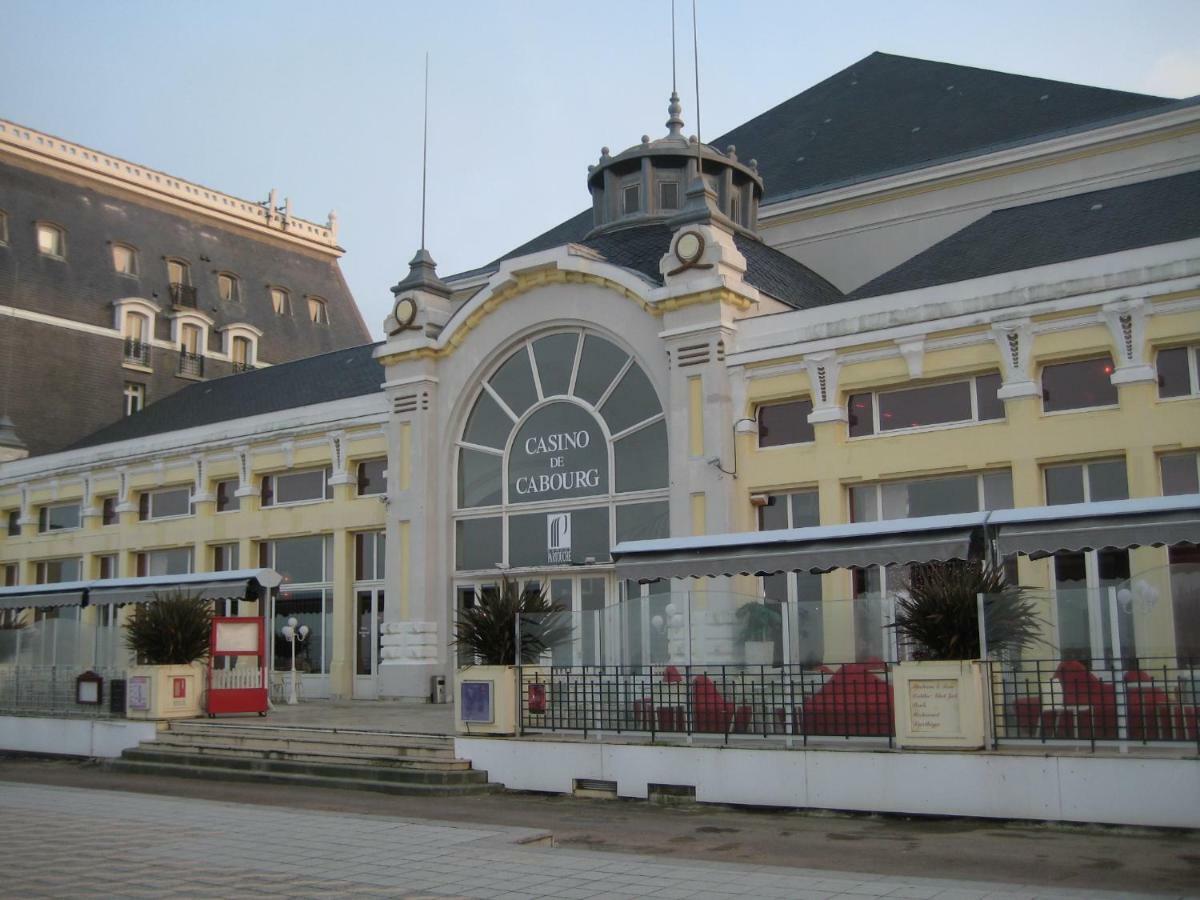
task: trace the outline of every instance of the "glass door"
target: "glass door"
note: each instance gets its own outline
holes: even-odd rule
[[[615,646],[615,641],[608,640],[606,620],[609,593],[608,589],[609,577],[601,575],[563,575],[549,578],[549,600],[571,613],[571,642],[554,646],[552,654],[552,665],[563,666],[604,665],[607,661],[605,654],[611,644]]]
[[[384,591],[379,588],[368,588],[355,591],[355,673],[353,691],[353,699],[376,699],[378,695],[377,675],[380,658],[380,635],[384,612]]]

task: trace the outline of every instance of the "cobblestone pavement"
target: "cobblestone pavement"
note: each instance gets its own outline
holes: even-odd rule
[[[734,897],[864,900],[869,897],[953,900],[1131,897],[1092,890],[1049,890],[1032,886],[864,875],[698,861],[681,864],[632,855],[556,849],[534,843],[546,833],[520,828],[457,825],[419,820],[290,809],[116,792],[0,782],[0,840],[7,864],[0,895],[15,897],[211,897],[248,896],[324,897],[345,895],[499,898],[713,898]]]

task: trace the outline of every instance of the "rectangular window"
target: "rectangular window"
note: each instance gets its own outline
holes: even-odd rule
[[[1200,453],[1194,452],[1164,455],[1160,459],[1160,464],[1162,483],[1162,492],[1164,496],[1200,493]]]
[[[659,185],[659,207],[663,210],[674,210],[680,208],[680,196],[679,183],[672,181],[670,182],[661,182]]]
[[[145,521],[166,518],[194,515],[194,506],[191,501],[192,489],[190,485],[142,493],[139,497],[139,521]]]
[[[261,542],[259,546],[259,565],[264,568],[271,568],[277,571],[289,585],[300,584],[325,584],[332,578],[332,542],[328,536],[315,535]]]
[[[101,511],[101,525],[106,526],[119,524],[119,515],[117,511],[117,498],[112,496],[102,498]]]
[[[59,258],[65,258],[65,241],[64,232],[56,226],[48,224],[37,224],[37,242],[38,252],[43,255]]]
[[[331,499],[331,489],[328,483],[329,468],[302,471],[263,476],[261,491],[261,505],[265,507]]]
[[[880,433],[962,423],[1004,419],[1004,407],[997,394],[1001,381],[999,374],[987,374],[961,381],[850,395],[848,402],[849,437],[857,437]]]
[[[112,246],[112,255],[115,272],[123,275],[136,276],[136,256],[135,252],[131,247],[118,244]]]
[[[184,547],[149,551],[136,554],[136,561],[137,577],[143,577],[186,574],[192,573],[193,551],[192,547]]]
[[[3,565],[3,585],[6,587],[16,586],[18,583],[18,565],[14,563]]]
[[[1084,360],[1043,366],[1041,373],[1043,408],[1045,412],[1051,412],[1113,406],[1118,404],[1117,388],[1112,383],[1113,364],[1110,355]]]
[[[369,581],[382,580],[385,575],[385,532],[381,531],[356,533],[354,536],[355,546],[355,581]]]
[[[1177,397],[1200,395],[1200,347],[1178,347],[1158,351],[1156,361],[1159,397],[1163,399]]]
[[[145,407],[145,384],[126,382],[123,393],[125,416],[133,415]]]
[[[21,533],[20,514],[20,510],[10,510],[7,514],[6,521],[7,535],[11,537],[19,537]]]
[[[321,298],[315,297],[309,297],[308,301],[309,315],[310,321],[316,324],[325,325],[329,325],[329,317],[327,305]]]
[[[35,565],[35,579],[37,584],[46,584],[81,581],[81,561],[77,558],[67,558],[38,561]]]
[[[220,273],[218,276],[218,291],[219,299],[223,302],[236,302],[238,299],[238,281],[236,277],[227,273]]]
[[[852,522],[874,521],[973,512],[985,509],[1011,508],[1012,504],[1012,483],[1010,470],[1001,470],[982,474],[970,474],[850,486]]]
[[[239,483],[237,479],[226,479],[215,482],[216,512],[223,512],[240,510],[240,499],[236,493]]]
[[[290,296],[286,290],[279,288],[270,288],[270,296],[273,310],[277,316],[291,316],[291,312]]]
[[[766,504],[758,508],[758,526],[760,531],[807,527],[820,525],[818,493],[815,489],[794,493],[768,495]]]
[[[118,577],[118,554],[108,554],[97,557],[97,570],[99,579],[112,579]]]
[[[637,213],[640,209],[640,184],[636,183],[624,186],[622,190],[622,215],[628,216]]]
[[[387,489],[386,478],[387,459],[382,457],[375,459],[361,461],[357,465],[357,491],[359,496],[386,494]]]
[[[80,506],[77,502],[48,506],[44,506],[39,509],[39,533],[45,533],[54,531],[75,529],[80,527]]]
[[[1049,467],[1045,467],[1046,501],[1048,505],[1056,505],[1129,499],[1125,460],[1117,459]]]
[[[217,572],[233,571],[239,569],[240,553],[238,543],[225,543],[212,546],[212,571]]]
[[[812,400],[807,399],[788,402],[758,406],[756,417],[758,421],[758,444],[761,448],[800,443],[807,443],[815,441],[815,430],[808,420],[813,410]]]

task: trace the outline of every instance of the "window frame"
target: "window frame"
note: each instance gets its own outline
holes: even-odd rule
[[[259,494],[261,508],[292,507],[327,502],[333,499],[333,488],[329,483],[331,475],[331,467],[327,465],[265,474],[261,477]],[[278,479],[310,475],[316,472],[322,472],[323,496],[319,498],[307,498],[299,500],[281,501],[277,499],[279,491]]]
[[[1160,402],[1169,402],[1193,399],[1200,395],[1200,345],[1192,344],[1186,344],[1155,348],[1155,373],[1158,380],[1156,399]],[[1177,350],[1185,351],[1188,368],[1189,389],[1187,393],[1168,396],[1163,397],[1161,393],[1162,387],[1161,378],[1158,374],[1158,361],[1162,353]]]
[[[195,504],[192,498],[193,494],[193,485],[179,485],[138,492],[138,522],[153,522],[187,518],[195,515]],[[186,491],[188,512],[184,513],[174,513],[167,515],[157,515],[154,510],[155,498]]]
[[[1120,399],[1119,391],[1116,385],[1112,385],[1113,390],[1116,400],[1112,403],[1089,406],[1070,407],[1051,410],[1046,408],[1047,397],[1044,382],[1044,376],[1047,369],[1051,368],[1082,364],[1107,359],[1109,380],[1111,385],[1111,376],[1115,370],[1115,364],[1111,353],[1078,358],[1039,362],[1038,379],[1039,396],[1041,397],[1041,416],[1048,416],[1068,414],[1087,411],[1119,409]]]
[[[1111,464],[1119,462],[1123,465],[1125,471],[1126,495],[1125,499],[1129,499],[1128,460],[1124,455],[1082,460],[1074,462],[1055,463],[1041,466],[1041,477],[1044,501],[1046,506],[1071,505],[1062,503],[1053,503],[1049,496],[1049,484],[1046,477],[1048,472],[1055,470],[1063,470],[1078,467],[1082,470],[1083,503],[1092,503],[1091,467],[1096,465]]]
[[[123,397],[124,416],[128,417],[135,414],[145,408],[145,401],[146,387],[144,383],[134,382],[124,382]]]
[[[240,279],[236,274],[225,271],[221,271],[217,273],[217,293],[218,301],[224,303],[236,303],[240,302]],[[222,296],[221,285],[223,279],[227,279],[230,285],[230,296],[226,298]]]
[[[318,295],[307,295],[306,300],[308,308],[308,313],[309,321],[313,324],[326,327],[330,325],[330,319],[328,306],[328,302],[323,298]]]
[[[191,262],[181,257],[164,257],[164,263],[167,273],[167,281],[169,285],[192,286],[191,273]],[[172,265],[179,266],[182,275],[182,279],[178,281],[172,280]]]
[[[110,255],[115,273],[123,277],[138,279],[140,269],[137,249],[133,245],[123,242],[113,241],[110,248]],[[117,263],[117,251],[128,251],[131,269],[128,271],[122,270]]]
[[[48,534],[73,531],[79,530],[82,526],[82,503],[77,500],[44,504],[38,507],[38,534]],[[56,528],[49,527],[49,511],[59,509],[65,509],[74,506],[76,510],[76,524],[71,526]]]
[[[782,448],[813,444],[816,439],[815,428],[808,420],[815,406],[811,397],[803,396],[786,400],[779,400],[756,403],[754,409],[754,420],[756,424],[755,441],[755,449],[761,451],[769,451]],[[761,416],[763,410],[767,408],[808,404],[809,412],[803,418],[804,426],[812,436],[804,440],[767,444],[763,444],[763,424]]]
[[[215,480],[213,484],[213,491],[215,506],[214,510],[215,514],[231,513],[240,511],[241,505],[241,498],[237,493],[240,483],[237,477],[223,478]],[[233,485],[226,494],[223,485]],[[223,501],[227,506],[222,508]]]
[[[977,511],[989,509],[987,502],[986,477],[1007,473],[1009,477],[1010,493],[1012,489],[1012,469],[1009,467],[949,473],[934,475],[844,484],[850,523],[865,522],[902,521],[916,517],[884,518],[884,486],[907,484],[971,477],[975,479]],[[874,509],[875,517],[867,519],[854,518],[853,489],[868,487],[875,488]],[[948,513],[934,513],[930,515],[945,515]]]
[[[64,227],[52,221],[37,220],[35,224],[35,245],[39,256],[60,260],[65,260],[67,256],[67,233]],[[58,236],[59,253],[49,252],[42,249],[41,236],[43,229],[54,232]]]
[[[9,243],[8,236],[8,217],[7,213],[4,209],[0,209],[0,245],[6,245]]]
[[[378,457],[373,457],[360,460],[355,463],[356,497],[373,497],[386,496],[388,492],[387,480],[387,471],[388,459],[386,455]],[[382,469],[379,477],[382,481],[382,490],[374,491],[364,491],[364,481],[363,466],[377,463],[382,463]]]
[[[620,187],[620,217],[624,218],[637,215],[644,211],[643,209],[640,172],[636,180],[625,181]],[[628,195],[631,190],[636,192],[637,201],[634,209],[630,210],[627,201]]]
[[[293,318],[293,310],[291,300],[291,294],[288,289],[277,285],[268,285],[268,298],[275,316]],[[277,294],[280,297],[281,301],[277,306],[276,301]]]
[[[59,557],[46,558],[32,561],[34,568],[34,584],[54,584],[69,583],[73,581],[81,581],[83,573],[83,560],[81,556],[65,556]],[[56,581],[46,581],[47,567],[52,564],[60,564],[69,562],[75,563],[75,578]]]
[[[181,573],[166,573],[170,574],[191,574],[196,572],[195,548],[190,545],[172,547],[162,547],[139,551],[134,554],[135,573],[137,577],[148,577],[150,573],[150,561],[152,556],[177,552],[186,552],[188,560],[187,572]]]
[[[899,434],[910,434],[1007,422],[1007,411],[1003,400],[998,401],[1005,414],[998,418],[980,418],[980,408],[979,379],[993,377],[1002,385],[1002,376],[995,370],[957,378],[905,384],[885,388],[847,393],[845,403],[847,414],[847,439],[852,441],[886,437]],[[886,429],[881,428],[880,397],[889,394],[955,385],[964,383],[968,385],[970,405],[970,418],[930,424]],[[848,420],[855,415],[851,408],[855,397],[869,396],[871,411],[870,432],[861,434],[852,434],[851,429],[856,425]]]
[[[683,191],[682,181],[675,179],[665,179],[657,181],[658,187],[658,195],[656,199],[659,211],[677,211],[681,209],[683,205]],[[664,201],[663,190],[666,186],[675,188],[675,204],[671,206],[667,206]]]
[[[1162,464],[1166,459],[1185,458],[1190,457],[1196,474],[1198,487],[1200,487],[1200,450],[1192,449],[1193,450],[1174,451],[1158,454],[1160,485],[1160,492],[1162,496],[1179,496],[1188,494],[1190,492],[1173,492],[1168,494],[1166,487],[1166,474]]]

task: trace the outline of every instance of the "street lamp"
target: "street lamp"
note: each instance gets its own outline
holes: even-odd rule
[[[291,645],[291,670],[290,691],[287,701],[287,705],[294,705],[298,703],[297,696],[296,644],[301,643],[309,636],[310,630],[307,625],[298,625],[298,619],[290,616],[286,623],[281,630],[281,635]]]

